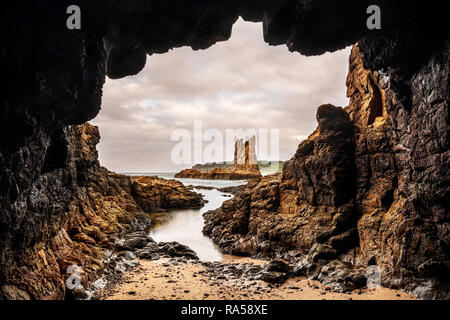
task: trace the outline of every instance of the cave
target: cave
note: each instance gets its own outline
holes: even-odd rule
[[[335,219],[331,229],[315,235],[306,234],[301,250],[323,247],[315,245],[319,238],[340,253],[342,243],[354,245],[355,231],[358,235],[361,264],[376,263],[384,268],[384,286],[404,289],[424,299],[449,299],[450,289],[445,275],[449,269],[448,199],[450,195],[449,180],[449,62],[450,40],[446,13],[436,2],[410,1],[406,2],[346,0],[340,2],[320,0],[250,0],[240,1],[196,0],[191,2],[148,0],[59,1],[39,0],[23,6],[23,2],[10,3],[0,18],[0,29],[3,36],[0,52],[0,66],[2,82],[0,128],[0,299],[64,299],[67,259],[77,252],[84,252],[75,259],[90,262],[98,250],[94,244],[104,235],[95,228],[78,229],[78,223],[92,213],[81,203],[90,185],[107,193],[122,188],[138,194],[140,184],[106,172],[99,164],[95,147],[99,138],[97,131],[84,123],[97,116],[101,107],[102,91],[106,76],[115,79],[140,73],[150,55],[164,53],[173,48],[188,46],[195,50],[206,49],[218,42],[229,40],[233,24],[240,18],[262,24],[264,41],[269,45],[286,45],[290,51],[309,56],[335,51],[356,44],[350,58],[352,67],[349,93],[351,110],[338,109],[330,105],[320,106],[317,115],[319,126],[315,135],[300,145],[293,159],[284,165],[282,182],[250,186],[256,189],[266,188],[276,195],[281,190],[298,195],[297,201],[335,209],[326,219]],[[367,97],[358,88],[368,84],[358,82],[373,76],[377,79],[376,87],[383,89],[385,102],[373,105],[369,117],[356,107]],[[153,204],[137,196],[123,206],[131,213],[120,216],[117,233],[122,223],[132,228],[147,219],[136,208],[153,208]],[[82,9],[82,26],[80,30],[66,29],[66,8],[74,3]],[[366,8],[377,3],[383,15],[381,30],[368,30]],[[385,111],[388,118],[382,127],[368,126]],[[279,209],[274,199],[267,205],[270,215]],[[310,151],[317,155],[326,148],[332,152],[315,157]],[[239,221],[242,230],[249,232],[245,221]],[[376,90],[374,100],[380,101],[380,91]],[[323,183],[322,174],[327,176],[330,183]],[[226,228],[221,221],[216,221],[218,228]]]

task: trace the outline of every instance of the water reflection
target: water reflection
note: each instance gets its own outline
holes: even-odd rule
[[[222,261],[222,255],[210,239],[202,234],[203,224],[204,226],[203,214],[204,212],[218,208],[225,200],[229,199],[228,194],[215,190],[194,189],[195,191],[204,195],[204,199],[210,201],[204,207],[198,210],[189,209],[172,211],[168,213],[155,215],[152,218],[154,222],[154,228],[150,231],[150,235],[155,241],[159,242],[164,241],[164,242],[175,241],[188,246],[196,252],[201,260],[206,261]]]

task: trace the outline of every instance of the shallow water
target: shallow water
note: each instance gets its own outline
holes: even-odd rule
[[[202,194],[205,200],[209,200],[202,209],[187,209],[170,211],[168,213],[152,215],[152,219],[154,223],[154,228],[150,232],[150,236],[157,242],[165,242],[176,241],[189,247],[195,251],[201,260],[206,261],[222,261],[223,257],[210,238],[203,235],[202,230],[204,225],[203,214],[204,212],[218,208],[225,200],[230,199],[229,194],[224,193],[216,190],[193,189],[197,192]],[[217,187],[219,188],[244,184],[246,181],[209,180],[193,179],[175,179],[186,185]],[[156,175],[161,178],[168,179],[173,179],[173,174],[140,174],[133,175]]]

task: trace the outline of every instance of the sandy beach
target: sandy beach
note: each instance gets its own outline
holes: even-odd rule
[[[349,293],[339,293],[328,290],[319,282],[301,278],[291,278],[281,285],[273,285],[259,280],[251,281],[244,279],[217,279],[206,274],[204,265],[197,263],[182,263],[174,262],[169,259],[161,259],[156,261],[139,260],[140,266],[126,273],[122,279],[112,287],[102,291],[98,294],[102,299],[111,300],[237,300],[364,300],[411,300],[415,299],[412,295],[399,291],[383,288],[373,290],[365,288]],[[251,263],[256,265],[265,263],[263,261],[247,258],[235,258],[225,257],[225,263]]]

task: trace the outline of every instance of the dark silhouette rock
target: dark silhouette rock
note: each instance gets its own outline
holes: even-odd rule
[[[225,202],[222,207],[214,211],[205,213],[205,234],[210,235],[227,252],[235,254],[254,254],[266,251],[275,252],[288,248],[295,248],[308,252],[312,245],[318,241],[324,242],[346,230],[345,227],[351,223],[352,212],[352,190],[354,190],[355,172],[353,153],[353,126],[348,115],[343,109],[328,105],[322,105],[317,112],[319,127],[309,138],[300,145],[293,159],[285,163],[282,176],[278,175],[267,176],[250,182],[245,189],[234,198]],[[267,248],[267,239],[271,245]]]
[[[207,170],[200,169],[198,164],[192,168],[183,170],[175,175],[176,178],[212,179],[217,180],[240,180],[258,178],[262,176],[256,159],[256,139],[254,135],[253,137],[246,141],[242,139],[238,139],[235,143],[234,158],[233,165],[225,167],[221,166],[216,168],[212,167]]]
[[[184,207],[200,207],[204,204],[201,195],[191,191],[178,182],[165,180],[154,177],[132,177],[115,174],[100,166],[96,146],[100,139],[97,127],[87,124],[79,126],[75,126],[68,130],[66,138],[67,148],[72,151],[62,168],[54,168],[46,174],[50,176],[58,172],[66,172],[74,176],[73,180],[54,181],[55,193],[63,189],[62,182],[70,183],[65,188],[71,188],[72,195],[65,193],[68,198],[63,200],[54,207],[49,204],[48,197],[43,197],[41,189],[35,187],[36,193],[33,197],[40,196],[34,200],[42,207],[43,212],[58,212],[54,210],[62,210],[65,201],[70,200],[65,212],[61,213],[60,219],[50,223],[50,219],[41,222],[43,228],[54,230],[56,234],[46,246],[34,244],[33,249],[25,258],[28,264],[35,265],[34,269],[22,268],[21,272],[15,276],[14,281],[8,280],[7,295],[19,297],[20,287],[20,283],[27,288],[28,297],[40,298],[44,287],[55,293],[54,299],[64,297],[64,281],[70,275],[65,273],[69,266],[76,265],[83,269],[82,282],[85,287],[89,281],[99,277],[104,267],[100,260],[105,258],[106,250],[133,250],[144,247],[149,243],[154,242],[143,230],[149,226],[151,221],[148,214],[155,211]],[[116,239],[125,234],[121,244],[116,245]],[[43,281],[36,275],[41,273],[46,275]],[[24,242],[23,246],[32,245]],[[50,183],[44,180],[40,183]]]
[[[69,262],[83,263],[83,268],[95,270],[100,267],[90,258],[99,255],[92,241],[109,247],[115,239],[114,234],[141,227],[150,221],[131,194],[132,178],[113,174],[99,167],[94,155],[76,144],[82,134],[74,126],[94,118],[99,112],[106,73],[113,78],[136,74],[145,64],[146,56],[183,46],[199,50],[228,39],[239,16],[250,21],[262,22],[265,41],[272,45],[286,44],[290,50],[311,56],[337,50],[358,42],[361,55],[354,76],[365,68],[377,73],[358,84],[358,75],[351,82],[351,104],[347,111],[355,128],[353,152],[346,156],[341,154],[351,146],[346,135],[345,117],[341,116],[336,131],[327,106],[320,115],[322,129],[301,146],[297,155],[285,165],[283,177],[263,177],[233,199],[225,203],[219,216],[229,223],[229,234],[221,236],[221,222],[210,214],[206,229],[221,246],[237,253],[271,253],[272,249],[295,248],[305,253],[317,242],[335,245],[340,253],[355,243],[355,236],[346,232],[357,227],[360,251],[357,256],[362,262],[375,261],[382,267],[386,285],[405,288],[427,298],[447,298],[449,290],[446,267],[449,256],[449,136],[448,132],[449,66],[448,17],[440,2],[377,0],[383,14],[382,30],[369,31],[366,27],[366,9],[373,1],[360,0],[330,1],[321,0],[139,1],[78,1],[82,9],[82,29],[73,31],[66,28],[66,10],[72,1],[10,1],[0,15],[0,62],[2,93],[0,100],[0,298],[60,298],[64,296],[63,275]],[[313,155],[323,147],[335,155],[322,160]],[[83,137],[95,141],[98,137],[85,128]],[[349,184],[345,174],[353,170],[354,182]],[[364,107],[358,105],[358,96],[369,103]],[[324,170],[324,179],[314,170]],[[314,172],[309,182],[306,175]]]

